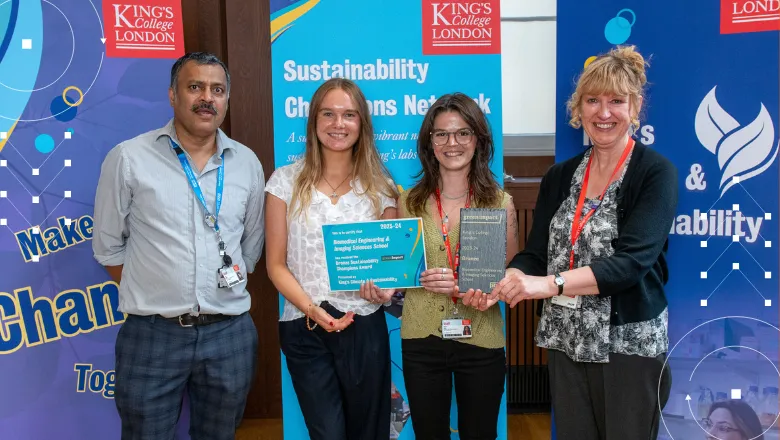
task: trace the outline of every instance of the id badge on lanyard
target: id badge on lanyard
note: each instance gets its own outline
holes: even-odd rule
[[[442,319],[441,330],[443,339],[449,339],[472,338],[472,325],[469,319],[463,319],[459,317],[457,298],[452,298],[454,304],[450,319]],[[453,276],[457,282],[458,276],[460,242],[456,247],[455,254],[453,258],[448,231],[448,222],[444,217],[441,201],[439,188],[436,189],[435,196],[440,217],[442,220],[442,235],[448,258],[449,265],[453,271]],[[471,199],[473,192],[469,188],[469,196],[464,207],[469,208]]]
[[[233,265],[235,266],[229,267],[224,266],[219,269],[219,287],[229,288],[246,281],[242,274],[238,265]]]
[[[584,206],[590,174],[590,170],[593,156],[591,152],[585,172],[572,224],[571,235],[571,248],[569,262],[569,270],[574,270],[575,254],[575,247],[585,225],[589,221],[600,206],[604,199],[606,192],[618,171],[621,169],[633,148],[635,141],[630,137],[619,160],[599,198],[599,204],[591,206],[590,210],[583,218],[582,211]],[[551,298],[551,303],[562,306],[574,309],[581,307],[582,301],[582,297],[578,295],[573,297],[564,295],[558,295]]]
[[[246,281],[244,277],[241,273],[238,265],[234,265],[230,256],[226,251],[226,245],[221,235],[218,221],[218,217],[222,202],[224,183],[224,151],[221,156],[221,163],[218,169],[216,188],[215,210],[214,215],[210,212],[202,190],[196,177],[183,150],[169,137],[170,144],[177,156],[193,191],[196,197],[199,201],[203,209],[205,224],[210,228],[215,231],[218,241],[218,251],[223,264],[218,270],[218,288],[229,288]]]

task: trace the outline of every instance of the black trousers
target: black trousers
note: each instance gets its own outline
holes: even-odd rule
[[[657,440],[661,410],[668,400],[671,388],[671,373],[668,365],[664,368],[665,355],[652,358],[633,355],[610,354],[609,363],[573,362],[564,352],[549,349],[548,355],[552,400],[557,438],[561,440]]]
[[[493,440],[497,438],[497,424],[501,401],[505,387],[506,359],[504,349],[488,349],[434,336],[421,339],[402,339],[403,372],[411,414],[411,423],[417,440],[447,440],[451,439],[450,426],[451,399],[454,379],[455,392],[458,409],[458,429],[461,440]]]
[[[354,322],[343,331],[329,333],[319,327],[312,331],[306,327],[306,317],[279,323],[281,349],[286,357],[287,365],[311,440],[365,440],[388,439],[390,435],[391,372],[388,331],[383,307],[368,316],[355,315]],[[337,319],[345,315],[324,301],[320,306]]]

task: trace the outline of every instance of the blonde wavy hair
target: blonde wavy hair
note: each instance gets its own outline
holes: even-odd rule
[[[322,146],[317,135],[317,116],[321,108],[325,95],[332,90],[341,90],[347,93],[356,107],[361,122],[359,136],[352,148],[353,168],[353,179],[359,180],[363,189],[362,195],[366,195],[372,203],[377,219],[382,215],[380,198],[380,194],[394,199],[398,199],[398,193],[388,170],[380,158],[374,140],[374,133],[366,98],[358,86],[352,81],[341,78],[332,78],[321,85],[315,92],[311,101],[306,132],[306,144],[302,169],[294,184],[290,206],[296,208],[288,210],[288,216],[292,218],[306,212],[311,203],[312,191],[323,176]]]
[[[581,128],[581,103],[584,95],[596,95],[605,94],[627,95],[630,101],[632,113],[631,120],[632,131],[637,129],[640,123],[639,116],[641,109],[641,97],[647,81],[646,74],[646,68],[649,64],[633,45],[631,46],[619,46],[598,57],[585,67],[577,82],[576,89],[568,101],[567,106],[570,116],[569,125],[575,128]]]

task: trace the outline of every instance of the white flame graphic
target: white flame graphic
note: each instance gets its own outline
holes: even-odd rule
[[[771,117],[762,102],[759,113],[754,121],[743,127],[718,104],[715,95],[715,86],[702,101],[697,111],[695,119],[695,129],[698,139],[706,149],[717,156],[719,166],[722,172],[720,187],[722,196],[734,184],[733,177],[739,177],[740,181],[744,181],[762,173],[772,164],[777,156],[779,144],[775,144],[775,132]]]

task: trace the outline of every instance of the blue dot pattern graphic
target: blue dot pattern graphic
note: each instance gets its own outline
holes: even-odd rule
[[[636,20],[636,15],[631,9],[623,9],[618,12],[618,14],[607,23],[604,30],[604,35],[608,42],[614,45],[624,44],[629,38],[631,34],[631,30]],[[625,17],[630,17],[630,21]]]
[[[45,134],[41,134],[36,137],[35,142],[35,146],[38,151],[44,154],[47,154],[54,150],[55,146],[54,139],[49,135]]]
[[[52,101],[50,105],[50,110],[52,115],[56,115],[54,118],[62,122],[67,122],[73,120],[77,115],[78,107],[74,106],[69,106],[63,99],[61,95],[57,95]]]

